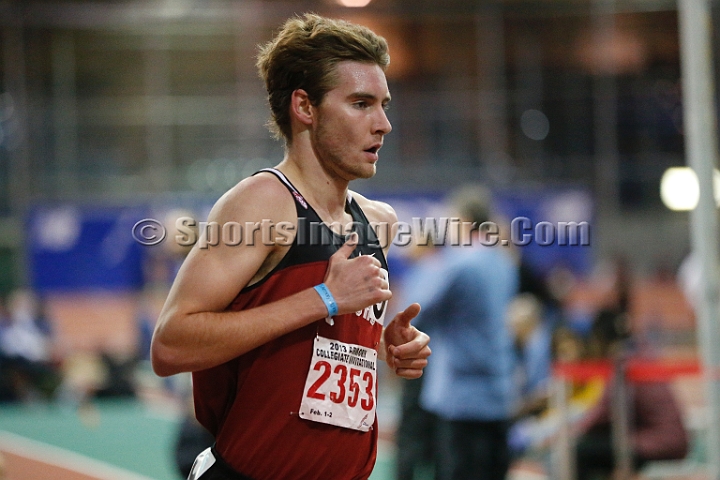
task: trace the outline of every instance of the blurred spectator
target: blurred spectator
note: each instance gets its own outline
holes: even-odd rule
[[[12,357],[20,357],[32,362],[49,362],[51,357],[51,342],[49,325],[46,319],[42,317],[39,307],[38,299],[30,290],[18,289],[11,293],[8,300],[8,321],[4,326],[0,340],[0,347],[5,354]]]
[[[700,294],[702,285],[701,262],[696,253],[690,252],[683,260],[678,268],[677,277],[678,283],[691,307],[696,311],[700,300]]]
[[[437,419],[435,415],[419,405],[424,376],[413,380],[401,379],[401,417],[396,434],[397,456],[396,480],[412,480],[417,477],[427,480],[433,477],[437,464],[435,439]],[[417,302],[424,306],[444,280],[438,275],[442,265],[438,246],[429,245],[412,245],[409,256],[413,263],[408,269],[403,278],[401,304]],[[421,310],[420,316],[425,313]]]
[[[569,267],[561,263],[559,263],[551,268],[545,278],[545,283],[551,297],[557,299],[558,305],[561,309],[577,283],[577,279],[575,275]]]
[[[46,316],[44,305],[30,289],[18,289],[10,293],[8,300],[8,309],[7,316],[0,325],[0,352],[3,375],[9,380],[12,390],[11,396],[17,400],[31,400],[37,398],[50,399],[61,382],[57,360],[54,354],[52,333],[49,321]]]
[[[77,351],[67,355],[63,362],[63,383],[59,398],[64,402],[74,406],[83,407],[91,403],[94,398],[134,398],[137,394],[137,385],[136,376],[138,361],[135,352],[122,352],[116,349],[107,348],[96,351]]]
[[[158,212],[158,217],[162,217],[162,223],[167,233],[165,238],[158,248],[147,249],[143,267],[144,285],[146,290],[151,289],[163,290],[167,293],[175,278],[184,259],[192,248],[192,240],[196,239],[199,232],[196,225],[197,217],[191,210],[179,208],[162,213]]]
[[[635,384],[630,393],[631,405],[630,417],[632,421],[630,434],[633,468],[638,470],[649,461],[682,459],[686,456],[689,444],[688,435],[683,423],[680,409],[669,384],[661,382],[644,382]],[[582,433],[577,442],[577,462],[578,480],[585,480],[596,478],[598,474],[603,478],[610,478],[616,465],[611,432],[610,395],[613,384],[609,383],[599,404],[583,419],[579,429]]]
[[[576,422],[586,414],[601,398],[605,385],[604,379],[600,377],[586,380],[575,380],[568,383],[568,393],[563,413],[554,407],[548,395],[545,408],[523,417],[517,418],[511,429],[509,442],[513,452],[518,457],[529,454],[543,459],[548,472],[555,472],[549,450],[556,442],[564,422]],[[585,341],[577,332],[566,326],[560,326],[553,331],[550,341],[550,350],[551,360],[559,364],[574,364],[584,360],[586,353]],[[543,401],[538,398],[535,408],[541,409]]]
[[[548,386],[550,378],[551,350],[550,332],[542,317],[542,303],[531,293],[522,293],[513,300],[509,307],[508,320],[513,337],[516,357],[516,365],[515,374],[519,396],[515,412],[516,418],[539,413],[547,406]]]
[[[73,406],[80,406],[88,404],[95,395],[95,392],[108,382],[108,373],[103,364],[98,354],[85,351],[80,351],[69,354],[64,360],[62,365],[63,373],[63,381],[58,398],[63,402]]]
[[[105,373],[104,377],[105,381],[99,385],[94,393],[95,397],[102,398],[116,398],[120,397],[131,398],[136,396],[135,373],[137,365],[137,358],[133,355],[122,355],[110,352],[100,352],[100,360]]]
[[[587,346],[589,358],[606,359],[612,357],[606,349],[618,346],[614,341],[629,338],[630,332],[629,312],[632,289],[632,282],[629,265],[623,257],[616,257],[612,262],[609,281],[602,296],[601,303],[592,324]]]
[[[155,248],[146,249],[143,266],[143,287],[138,296],[135,320],[137,348],[133,366],[128,364],[128,359],[117,359],[115,367],[119,367],[128,372],[132,369],[150,369],[150,350],[153,333],[163,305],[168,296],[170,288],[185,258],[190,251],[200,232],[198,226],[197,213],[185,208],[171,208],[168,210],[155,212],[156,218],[161,218],[166,234],[164,241]],[[183,380],[174,375],[161,379],[163,388],[171,395],[183,397]]]
[[[150,363],[150,348],[153,332],[163,304],[168,293],[166,289],[160,288],[150,285],[146,285],[138,295],[137,310],[135,319],[137,332],[137,354],[138,360]]]
[[[668,460],[684,458],[687,453],[689,441],[683,422],[681,411],[669,384],[665,382],[638,382],[627,385],[630,426],[630,443],[633,469],[638,470],[649,460]],[[617,378],[607,384],[600,402],[582,419],[577,428],[580,435],[577,442],[576,457],[578,480],[588,480],[599,475],[603,478],[610,478],[617,464],[613,447],[611,416],[611,399]],[[640,352],[631,352],[631,341],[627,309],[630,286],[629,274],[624,263],[619,263],[613,290],[608,297],[609,302],[598,313],[592,327],[589,346],[592,358],[621,362],[628,355],[640,356]]]
[[[522,255],[520,255],[519,274],[519,293],[525,293],[533,295],[535,299],[539,302],[541,309],[540,314],[542,322],[546,324],[547,328],[551,331],[563,322],[561,297],[557,296],[562,293],[544,277],[538,274],[533,270],[532,266],[527,263]],[[552,273],[557,274],[557,269]]]
[[[519,293],[531,293],[543,304],[558,305],[558,301],[553,292],[549,287],[543,278],[534,271],[531,265],[526,262],[521,262],[519,269]]]
[[[462,221],[459,241],[453,241],[453,246],[443,248],[439,258],[440,269],[433,275],[444,282],[425,304],[415,324],[432,336],[433,356],[426,370],[421,396],[421,405],[438,416],[438,478],[442,480],[476,479],[501,480],[505,478],[510,462],[508,431],[512,414],[513,390],[513,344],[506,320],[507,308],[518,290],[518,264],[507,248],[487,245],[489,230],[479,226],[491,220],[490,192],[479,186],[468,186],[454,193],[452,202]]]
[[[10,361],[0,349],[0,402],[14,401],[17,400],[12,371],[10,367]],[[0,297],[0,340],[3,332],[9,325],[10,323],[9,313],[6,308],[4,300]]]
[[[551,349],[552,359],[557,362],[571,363],[581,361],[585,356],[585,344],[583,340],[578,334],[568,327],[562,326],[553,332],[551,342]]]
[[[537,297],[530,293],[521,293],[512,302],[509,308],[508,321],[514,339],[515,353],[515,379],[518,397],[515,402],[513,417],[514,421],[509,434],[509,442],[513,457],[520,457],[530,445],[532,437],[527,430],[537,424],[533,419],[547,410],[549,404],[551,364],[551,335],[549,326],[542,317],[543,306]]]
[[[560,364],[564,363],[571,364],[582,362],[587,359],[587,348],[586,341],[575,331],[565,326],[561,326],[553,332],[551,343],[552,361]],[[571,420],[576,419],[583,415],[599,401],[605,388],[605,380],[601,377],[597,377],[586,380],[576,380],[570,382],[570,389],[569,408],[572,414]]]

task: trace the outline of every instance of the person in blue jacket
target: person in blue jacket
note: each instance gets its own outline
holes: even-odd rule
[[[510,464],[508,437],[515,395],[513,374],[514,368],[513,340],[507,324],[507,308],[518,291],[518,261],[507,244],[499,239],[498,224],[491,222],[491,199],[489,191],[480,186],[464,186],[452,195],[452,204],[461,221],[458,238],[450,238],[450,244],[441,248],[439,266],[433,278],[442,278],[442,286],[433,286],[433,294],[425,297],[423,309],[415,322],[433,338],[433,362],[426,368],[420,403],[423,408],[437,415],[438,469],[436,477],[440,480],[482,479],[501,480],[505,478]]]

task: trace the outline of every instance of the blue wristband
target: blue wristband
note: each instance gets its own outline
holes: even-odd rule
[[[314,288],[320,296],[326,307],[328,311],[328,316],[332,317],[338,314],[338,307],[336,301],[327,287],[323,282],[322,284],[316,285]]]

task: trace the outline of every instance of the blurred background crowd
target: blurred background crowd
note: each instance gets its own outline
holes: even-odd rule
[[[254,70],[256,49],[291,15],[311,11],[364,24],[388,39],[392,60],[386,74],[393,100],[388,116],[394,127],[381,152],[377,177],[352,184],[359,193],[393,204],[401,221],[466,215],[457,201],[460,187],[472,185],[479,198],[491,192],[488,215],[506,228],[512,218],[528,218],[529,244],[508,248],[514,285],[493,328],[509,367],[502,375],[510,390],[503,441],[507,441],[508,475],[521,479],[559,478],[553,461],[565,418],[573,425],[568,437],[578,448],[564,458],[584,480],[587,448],[591,458],[613,457],[613,444],[589,434],[609,429],[609,376],[586,374],[565,378],[566,401],[557,403],[553,365],[562,362],[620,361],[632,356],[686,361],[699,360],[695,302],[700,260],[690,254],[689,213],[672,210],[661,199],[660,184],[668,169],[686,165],[677,3],[664,0],[302,0],[156,0],[150,1],[0,0],[0,444],[9,478],[24,479],[15,466],[22,454],[8,447],[3,432],[74,449],[46,432],[27,433],[21,418],[37,423],[37,405],[56,406],[90,431],[109,414],[101,401],[121,399],[161,410],[168,420],[163,472],[145,469],[139,461],[96,458],[148,478],[174,479],[207,440],[193,428],[187,376],[158,379],[149,368],[148,353],[154,322],[187,249],[175,241],[176,219],[186,215],[202,222],[216,198],[239,180],[282,159],[283,149],[264,127],[269,116],[262,85]],[[379,414],[384,451],[374,478],[442,478],[435,457],[444,447],[452,414],[436,407],[423,381],[404,382],[381,374],[380,396],[387,395]],[[633,450],[633,471],[652,479],[659,460],[674,460],[675,475],[690,475],[689,461],[702,462],[704,395],[698,374],[664,379],[652,400],[626,407],[639,419],[659,397],[669,402],[680,442],[659,453]],[[433,264],[448,248],[413,244],[390,249],[390,282],[396,298],[435,305],[451,275]],[[134,228],[143,219],[156,219],[168,235],[155,245],[139,243]],[[429,325],[433,342],[450,342],[444,318],[431,319],[432,309],[417,320]],[[562,242],[559,225],[588,225],[576,241]],[[720,26],[720,4],[711,1],[711,25]],[[611,458],[595,470],[617,468]],[[712,51],[720,51],[720,37],[713,36]],[[126,478],[115,472],[98,478]],[[638,387],[633,399],[646,398]]]

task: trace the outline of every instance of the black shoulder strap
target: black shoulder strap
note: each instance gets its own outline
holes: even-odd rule
[[[295,199],[304,209],[308,209],[308,203],[300,193],[289,180],[282,172],[274,168],[264,168],[254,173],[253,175],[263,172],[268,172],[274,174],[288,189],[292,194]]]
[[[364,254],[377,254],[377,258],[381,261],[383,268],[388,269],[387,261],[378,239],[367,217],[362,209],[355,199],[348,193],[349,203],[349,208],[354,220],[361,223],[364,227],[362,234],[364,238],[360,238],[361,249],[368,248],[370,249],[369,253]]]

